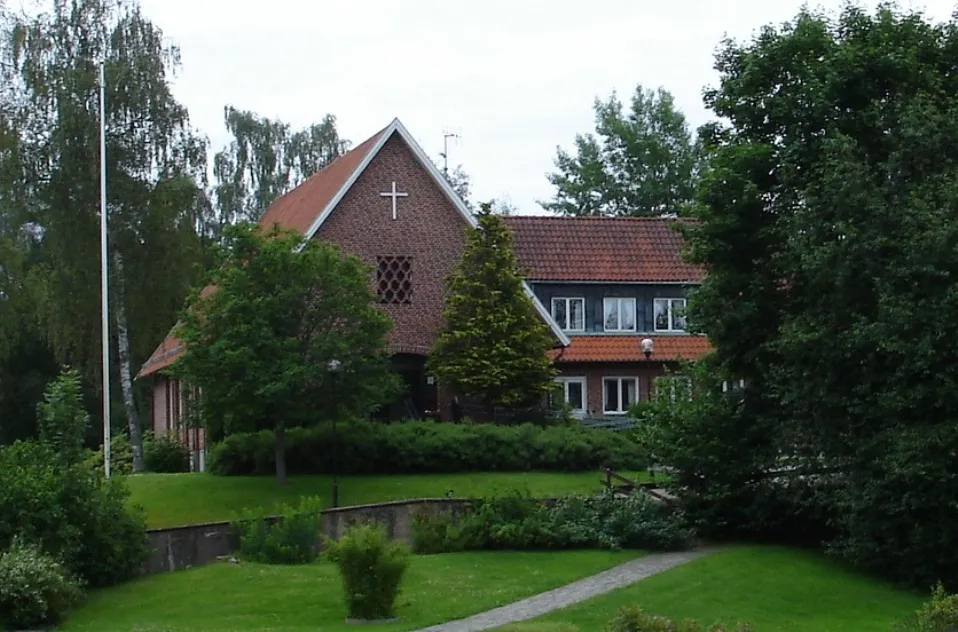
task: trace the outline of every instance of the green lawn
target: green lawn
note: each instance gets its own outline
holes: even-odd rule
[[[704,624],[750,621],[755,627],[755,632],[890,632],[892,622],[913,613],[923,598],[851,572],[813,553],[776,547],[746,546],[733,548],[707,556],[630,586],[550,614],[531,622],[503,627],[499,632],[589,632],[601,630],[622,605],[640,605],[647,612],[676,619],[693,618]]]
[[[333,632],[358,629],[356,625],[346,625],[343,594],[337,570],[328,561],[310,565],[285,567],[253,564],[215,564],[191,570],[155,575],[112,588],[98,591],[58,629],[75,632],[106,632],[267,631],[274,632],[314,631]],[[391,632],[411,630],[488,610],[559,586],[635,558],[640,552],[577,551],[557,553],[507,552],[463,553],[413,557],[399,596],[399,623],[375,626],[376,631]]]
[[[232,519],[245,508],[271,511],[284,502],[294,502],[302,496],[318,495],[328,504],[331,496],[332,476],[292,476],[287,486],[279,487],[272,477],[230,477],[195,474],[146,474],[127,477],[131,493],[131,502],[142,506],[146,511],[148,526],[156,528]],[[601,489],[602,472],[577,473],[478,473],[422,475],[347,476],[340,479],[340,505],[344,506],[413,498],[442,497],[449,493],[461,497],[485,497],[517,490],[539,497],[555,496],[573,493],[589,494]],[[638,480],[647,480],[647,472],[632,475]]]

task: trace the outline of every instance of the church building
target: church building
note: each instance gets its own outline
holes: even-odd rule
[[[622,416],[636,400],[650,396],[653,378],[681,358],[695,359],[710,349],[707,338],[686,333],[685,290],[701,282],[705,271],[682,260],[683,240],[671,224],[679,220],[660,218],[585,218],[542,216],[509,216],[504,219],[513,232],[518,259],[527,276],[524,286],[540,317],[553,333],[555,345],[550,354],[559,367],[563,394],[576,416],[594,418]],[[445,280],[459,261],[465,246],[466,231],[477,224],[474,215],[398,119],[272,203],[260,224],[298,230],[310,238],[326,240],[361,258],[373,268],[370,280],[381,307],[394,323],[388,339],[394,367],[408,386],[406,396],[387,412],[393,418],[430,416],[450,420],[452,397],[425,372],[425,359],[441,327],[446,295]],[[202,429],[185,429],[183,384],[163,372],[184,350],[171,332],[144,364],[137,378],[153,380],[152,428],[156,433],[179,432],[199,460],[203,457]]]

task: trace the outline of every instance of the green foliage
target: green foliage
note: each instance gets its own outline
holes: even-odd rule
[[[537,312],[531,298],[526,294],[513,245],[512,235],[502,218],[491,212],[490,204],[483,204],[477,215],[478,227],[469,231],[462,259],[448,281],[449,291],[445,313],[445,323],[427,361],[428,370],[444,385],[464,395],[479,398],[491,412],[494,407],[525,407],[540,403],[553,388],[556,371],[547,355],[553,344],[553,336]]]
[[[78,604],[83,597],[82,585],[56,560],[42,551],[39,546],[23,542],[20,538],[14,538],[9,550],[0,553],[0,628],[13,630],[34,629],[59,623],[71,608]]]
[[[90,421],[89,415],[84,407],[80,373],[71,369],[62,372],[59,377],[48,385],[43,400],[38,406],[37,420],[39,439],[46,443],[67,463],[75,463],[81,460],[84,437]]]
[[[71,572],[93,586],[109,585],[134,577],[149,553],[143,516],[127,507],[128,492],[121,477],[107,479],[84,463],[66,464],[48,445],[37,442],[18,442],[0,449],[0,490],[0,542],[8,541],[18,533],[29,541],[41,542],[46,552],[61,560]]]
[[[304,240],[301,234],[273,227],[269,232],[245,223],[228,229],[219,265],[214,267],[207,281],[209,290],[194,290],[176,333],[187,349],[172,370],[192,386],[202,390],[203,418],[212,437],[264,428],[276,430],[276,472],[279,482],[285,481],[284,434],[286,426],[302,425],[325,415],[364,415],[390,399],[399,389],[398,377],[390,372],[385,340],[392,322],[374,306],[368,279],[369,269],[358,257],[343,254],[337,247],[319,240]],[[338,359],[341,369],[335,373],[328,370],[329,362]]]
[[[367,620],[388,619],[394,616],[396,599],[399,593],[400,583],[409,563],[410,551],[406,545],[397,541],[389,541],[385,527],[379,524],[366,524],[350,526],[339,540],[326,539],[327,555],[337,566],[343,579],[346,595],[348,616],[355,619]]]
[[[250,561],[268,564],[280,564],[287,565],[311,563],[317,559],[322,505],[321,499],[315,496],[302,498],[298,506],[284,505],[277,513],[283,517],[274,522],[263,517],[250,514],[232,524],[231,529],[239,535],[240,546],[239,551],[242,557]]]
[[[704,628],[698,622],[691,620],[676,622],[663,617],[646,614],[639,606],[627,606],[620,609],[613,620],[604,628],[605,632],[706,632]],[[719,623],[707,628],[708,632],[729,632],[729,629]],[[735,628],[735,632],[753,632],[754,628],[746,623],[741,623]]]
[[[110,446],[111,476],[115,474],[126,475],[133,474],[133,456],[132,445],[127,435],[122,433],[111,437]],[[99,472],[104,472],[104,457],[102,445],[90,452],[86,460],[88,467]]]
[[[576,135],[576,155],[572,156],[560,148],[555,159],[556,172],[549,174],[549,180],[557,189],[553,201],[539,203],[546,209],[563,215],[586,216],[658,216],[664,214],[683,213],[692,200],[693,188],[698,169],[699,152],[693,141],[684,115],[676,108],[672,94],[661,88],[654,92],[637,86],[626,110],[614,92],[605,102],[595,99],[595,134]]]
[[[958,291],[951,280],[958,269],[958,187],[958,78],[948,70],[958,61],[958,19],[936,25],[918,13],[881,5],[873,15],[851,4],[833,16],[805,10],[787,24],[767,28],[749,42],[725,42],[716,58],[721,81],[705,98],[719,121],[702,131],[708,161],[695,214],[702,222],[687,229],[693,260],[710,271],[689,310],[716,348],[716,364],[726,373],[750,384],[737,428],[745,436],[768,434],[768,442],[801,468],[822,466],[842,472],[810,502],[810,511],[833,515],[829,549],[855,565],[922,587],[941,579],[949,588],[958,576],[958,549],[941,545],[958,527],[958,507],[948,500],[958,495],[954,458],[958,445],[954,411],[958,409],[958,349],[944,342],[958,337],[958,322],[946,316],[958,309]],[[755,459],[742,449],[739,462]],[[766,493],[757,485],[750,494]]]
[[[414,547],[417,553],[450,552],[475,549],[574,549],[591,548],[610,549],[681,550],[691,545],[694,534],[684,526],[684,515],[676,509],[638,494],[616,499],[610,492],[590,497],[568,496],[552,502],[535,500],[517,494],[479,501],[475,509],[462,516],[447,514],[418,517],[414,520]]]
[[[942,584],[938,583],[933,591],[930,599],[922,605],[912,617],[898,623],[895,628],[897,632],[948,632],[958,628],[958,595],[949,595]]]
[[[544,427],[528,424],[515,426],[417,421],[383,424],[360,421],[339,422],[335,438],[330,423],[324,423],[311,428],[291,428],[286,433],[286,459],[291,474],[333,473],[333,457],[338,454],[339,474],[359,474],[446,473],[476,471],[584,471],[607,467],[628,471],[643,470],[649,463],[642,448],[623,433],[587,428],[577,425]],[[229,475],[269,474],[276,467],[273,432],[264,431],[231,435],[210,449],[208,467],[214,474]]]
[[[149,432],[144,438],[144,458],[147,471],[157,473],[177,473],[189,471],[190,464],[188,448],[174,435],[170,433],[157,436]]]

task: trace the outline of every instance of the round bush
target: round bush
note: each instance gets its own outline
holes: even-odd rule
[[[60,563],[46,554],[36,545],[25,543],[17,537],[8,551],[0,554],[0,628],[18,630],[54,625],[61,621],[70,609],[82,599],[83,594],[80,583],[72,577]]]
[[[389,541],[385,528],[379,524],[361,524],[350,527],[338,541],[327,539],[327,555],[339,568],[345,587],[348,616],[355,619],[368,620],[390,619],[394,616],[395,602],[398,595],[400,582],[409,562],[410,552],[408,546],[396,541]]]

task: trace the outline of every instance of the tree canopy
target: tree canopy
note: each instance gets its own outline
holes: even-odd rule
[[[202,284],[193,291],[176,332],[187,350],[173,367],[173,372],[198,391],[203,418],[212,439],[225,434],[269,428],[275,430],[277,479],[285,484],[285,428],[319,422],[333,416],[366,415],[391,399],[398,391],[398,378],[390,372],[386,340],[392,321],[374,305],[368,267],[355,256],[343,254],[337,247],[319,240],[304,240],[300,234],[275,228],[266,231],[252,224],[244,223],[227,228],[218,263]]]
[[[958,336],[958,321],[950,317],[958,305],[958,99],[958,21],[935,25],[920,14],[883,6],[874,15],[850,5],[835,16],[805,11],[781,27],[768,27],[748,43],[726,42],[716,57],[721,83],[706,94],[707,103],[721,120],[701,132],[708,158],[695,215],[702,222],[688,231],[694,261],[708,266],[708,275],[689,310],[716,348],[717,369],[747,381],[740,424],[764,430],[771,447],[811,468],[823,463],[842,472],[842,478],[816,492],[814,505],[832,517],[831,549],[858,565],[922,586],[957,577],[958,553],[942,545],[958,527],[956,460],[958,449],[958,349],[949,342]],[[693,445],[718,439],[704,423]],[[728,483],[718,477],[713,492]]]
[[[606,101],[595,99],[595,133],[577,135],[575,139],[575,156],[558,147],[555,162],[556,171],[548,175],[549,182],[557,188],[553,200],[540,202],[544,209],[564,215],[585,216],[655,216],[682,213],[692,197],[698,162],[698,151],[684,116],[675,105],[672,94],[661,88],[654,92],[637,86],[627,107],[614,92]]]
[[[449,290],[443,327],[427,361],[429,370],[442,384],[482,401],[490,412],[495,406],[516,407],[533,405],[552,389],[556,371],[546,353],[553,345],[552,334],[539,315],[524,288],[510,230],[500,216],[492,212],[491,205],[484,202],[477,213],[478,226],[470,230],[461,261],[448,281]]]

